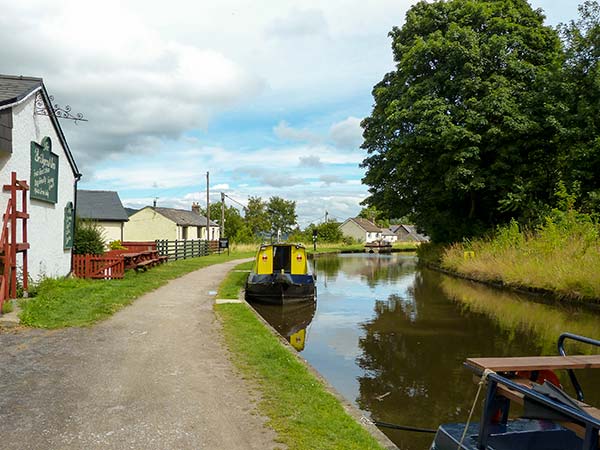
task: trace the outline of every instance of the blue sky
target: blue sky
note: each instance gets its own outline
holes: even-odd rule
[[[189,209],[192,201],[206,202],[205,172],[211,171],[211,201],[219,201],[221,191],[244,204],[249,196],[279,196],[296,201],[300,226],[323,220],[326,211],[340,221],[357,214],[368,189],[359,182],[365,172],[358,166],[366,154],[360,149],[361,137],[360,120],[371,112],[371,88],[393,67],[388,32],[393,25],[401,26],[412,0],[265,1],[257,2],[226,0],[211,3],[173,0],[167,3],[137,0],[96,2],[24,0],[19,2],[0,0],[0,42],[4,73],[41,76],[58,104],[70,104],[74,111],[81,111],[90,122],[62,125],[83,174],[81,188],[117,190],[125,206],[144,207],[157,197],[159,205]],[[576,18],[578,3],[552,0],[535,0],[530,3],[545,10],[550,25]]]

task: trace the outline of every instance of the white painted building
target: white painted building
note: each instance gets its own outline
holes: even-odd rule
[[[35,282],[42,277],[54,277],[68,275],[71,270],[72,223],[76,184],[80,175],[50,101],[41,78],[19,77],[0,75],[0,185],[10,184],[12,171],[17,173],[17,179],[26,181],[31,186],[27,195],[29,219],[27,220],[29,249],[28,254],[29,275]],[[8,192],[0,191],[0,215],[5,213],[9,197]],[[22,265],[21,257],[17,257],[17,265]],[[18,226],[19,240],[23,240]]]

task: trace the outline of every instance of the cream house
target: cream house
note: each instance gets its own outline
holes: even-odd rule
[[[117,240],[124,241],[124,224],[128,221],[128,217],[117,192],[109,191],[83,190],[79,189],[77,192],[77,216],[82,219],[87,219],[96,222],[103,232],[103,237],[106,244]]]
[[[124,240],[129,241],[179,240],[194,239],[199,239],[206,240],[207,236],[206,217],[202,216],[197,212],[196,205],[192,205],[195,210],[184,210],[171,208],[157,207],[146,207],[129,216],[129,221],[125,223]],[[208,232],[208,240],[219,240],[219,226],[211,220]]]
[[[73,225],[76,183],[81,177],[41,78],[0,75],[0,185],[11,185],[11,173],[16,172],[16,178],[27,183],[29,190],[25,191],[28,217],[17,221],[17,243],[29,244],[19,246],[16,262],[20,273],[26,255],[29,275],[35,282],[43,277],[66,276],[71,270],[71,250],[73,243]],[[0,218],[5,214],[10,196],[9,192],[0,189]],[[26,221],[27,233],[27,243],[23,242],[22,221]],[[21,195],[18,195],[17,210],[22,212]]]
[[[370,243],[382,239],[383,231],[375,224],[367,219],[359,217],[350,218],[343,222],[339,227],[343,234],[353,238],[360,243]]]

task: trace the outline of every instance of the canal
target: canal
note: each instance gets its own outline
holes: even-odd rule
[[[381,255],[363,254],[319,255],[313,262],[317,279],[318,299],[316,305],[298,305],[287,307],[253,305],[340,393],[373,420],[426,428],[436,428],[441,423],[466,421],[476,390],[471,374],[461,366],[467,357],[496,356],[556,355],[556,339],[561,332],[568,331],[600,339],[600,314],[581,309],[561,307],[522,295],[486,287],[418,267],[416,256],[404,254]],[[405,450],[427,450],[434,435],[382,429],[399,448]],[[600,404],[600,378],[588,370],[578,374],[589,404]],[[593,349],[567,347],[568,353],[597,352]],[[564,385],[570,387],[569,378],[560,376]]]

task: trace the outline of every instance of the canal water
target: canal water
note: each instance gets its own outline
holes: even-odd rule
[[[563,308],[529,297],[483,286],[418,267],[415,255],[342,254],[319,256],[312,261],[317,278],[318,299],[316,304],[281,307],[254,304],[255,309],[268,321],[346,398],[360,409],[372,420],[435,429],[441,423],[466,421],[476,390],[471,374],[461,366],[467,357],[496,356],[556,355],[556,338],[563,330],[600,339],[600,314],[573,308]],[[402,450],[428,450],[433,435],[382,429]],[[600,377],[589,370],[578,374],[588,403],[600,405]],[[567,353],[598,353],[597,349],[568,346]],[[564,385],[571,387],[567,377],[560,377]]]

